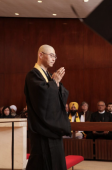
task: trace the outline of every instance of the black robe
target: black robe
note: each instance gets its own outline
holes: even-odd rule
[[[28,126],[30,131],[31,147],[31,153],[27,166],[26,170],[59,170],[66,170],[66,166],[62,141],[62,136],[65,135],[71,135],[71,128],[69,120],[65,110],[65,106],[67,99],[68,95],[68,91],[64,88],[62,84],[60,82],[60,87],[58,88],[56,82],[51,79],[47,84],[41,73],[35,68],[34,68],[27,74],[25,82],[25,91],[26,99],[28,110]]]
[[[110,122],[110,113],[109,112],[105,112],[102,114],[101,115],[98,111],[93,113],[92,112],[91,119],[90,121],[93,122]]]

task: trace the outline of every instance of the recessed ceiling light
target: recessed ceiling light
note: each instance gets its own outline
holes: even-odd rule
[[[38,3],[42,3],[42,1],[37,1]]]
[[[84,2],[88,2],[90,0],[84,0]]]
[[[53,14],[51,15],[56,16],[58,14]]]
[[[15,15],[19,15],[19,13],[15,13]]]

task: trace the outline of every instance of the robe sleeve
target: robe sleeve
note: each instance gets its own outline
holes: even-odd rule
[[[69,94],[68,90],[66,90],[64,86],[63,87],[62,83],[60,83],[60,88],[59,89],[62,99],[62,101],[64,105],[64,108],[67,102],[68,94]]]

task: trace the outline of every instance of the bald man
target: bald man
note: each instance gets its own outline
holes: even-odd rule
[[[66,100],[67,102],[68,92],[63,86],[60,82],[65,74],[65,70],[63,66],[55,72],[51,76],[48,71],[48,68],[53,66],[57,58],[54,48],[48,45],[42,45],[38,51],[38,57],[37,62],[32,70],[27,74],[25,82],[25,91],[26,99],[28,110],[28,124],[30,132],[31,148],[31,152],[26,169],[27,170],[66,170],[66,165],[64,151],[63,147],[62,136],[64,135],[71,136],[71,128],[65,108]]]

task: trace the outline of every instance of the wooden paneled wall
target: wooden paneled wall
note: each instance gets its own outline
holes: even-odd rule
[[[112,71],[112,46],[82,23],[80,23],[78,19],[51,19],[17,18],[0,18],[0,106],[5,105],[9,105],[13,104],[17,105],[18,109],[20,110],[26,105],[25,101],[24,90],[24,83],[25,77],[28,71],[33,68],[35,62],[37,58],[37,51],[40,45],[45,44],[51,45],[55,48],[58,58],[54,66],[55,67],[49,70],[52,72],[63,66],[64,66],[66,70],[66,74],[62,81],[64,85],[69,91],[69,95],[68,102],[73,101],[77,101],[80,105],[82,101],[86,101],[89,103],[91,112],[96,110],[96,104],[99,100],[103,100],[107,103],[112,101],[112,77],[111,79]]]

